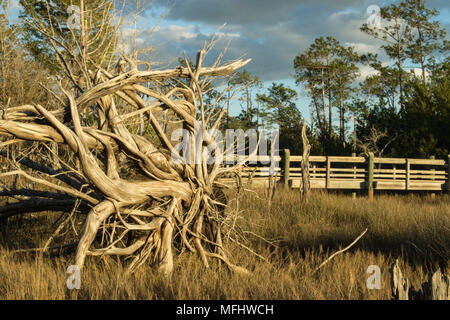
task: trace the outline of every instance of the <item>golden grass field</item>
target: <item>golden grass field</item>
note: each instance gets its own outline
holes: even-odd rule
[[[136,273],[128,277],[124,275],[125,265],[115,258],[89,257],[83,270],[80,290],[71,291],[66,288],[66,268],[72,264],[72,256],[54,258],[31,253],[12,253],[14,249],[40,247],[47,241],[53,217],[44,214],[12,219],[0,225],[0,299],[269,299],[390,299],[389,267],[397,257],[405,275],[416,286],[426,280],[428,272],[433,271],[439,266],[449,273],[450,233],[450,195],[437,195],[435,199],[425,195],[376,195],[373,202],[362,196],[354,200],[349,195],[314,192],[307,201],[301,201],[298,192],[278,189],[270,207],[262,195],[247,193],[240,197],[241,217],[236,222],[242,230],[246,230],[248,240],[246,244],[268,260],[264,261],[243,248],[229,242],[228,248],[232,261],[251,270],[252,274],[247,276],[230,273],[227,268],[214,262],[207,271],[197,257],[191,254],[184,254],[175,258],[175,270],[171,281],[167,281],[148,266],[141,267]],[[369,276],[366,272],[369,265],[379,265],[382,278],[381,289],[367,290],[366,281]],[[314,270],[334,252],[349,245],[367,227],[368,231],[362,239],[347,251],[337,256],[314,274]]]

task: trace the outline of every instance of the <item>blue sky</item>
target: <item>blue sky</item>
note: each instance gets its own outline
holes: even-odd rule
[[[155,46],[154,60],[167,61],[180,56],[185,52],[189,56],[193,56],[205,40],[209,39],[214,32],[220,31],[223,39],[216,44],[217,53],[229,45],[225,59],[234,59],[243,56],[253,59],[246,69],[264,81],[265,88],[273,82],[282,82],[299,92],[297,104],[305,117],[309,118],[309,102],[302,88],[296,85],[293,76],[293,59],[300,52],[305,50],[317,37],[330,35],[338,39],[342,44],[354,46],[359,53],[378,52],[383,59],[388,60],[379,48],[380,43],[359,31],[360,26],[368,20],[367,8],[371,5],[385,6],[399,1],[357,0],[237,0],[153,0],[151,5],[145,12],[144,20],[148,24],[155,24],[163,13],[166,17],[158,26],[157,31],[153,33],[149,43]],[[427,5],[440,11],[438,20],[448,33],[450,29],[450,15],[449,0],[428,0]],[[366,67],[361,70],[362,77],[373,71]],[[238,103],[233,103],[233,113],[237,114],[240,110]],[[133,1],[127,1],[128,6],[133,8]],[[209,58],[214,58],[214,51]],[[220,27],[226,23],[226,27]],[[411,68],[416,66],[409,64]]]
[[[253,60],[246,68],[252,73],[264,81],[265,88],[273,82],[282,82],[299,92],[297,104],[305,117],[309,118],[310,111],[308,106],[309,102],[302,88],[296,85],[293,76],[293,59],[300,52],[304,51],[318,36],[332,36],[339,40],[341,44],[354,46],[358,53],[379,52],[382,58],[387,60],[379,48],[379,43],[360,31],[360,26],[368,20],[367,9],[370,5],[383,6],[400,1],[358,0],[186,0],[139,0],[144,10],[140,13],[138,24],[141,28],[138,38],[140,46],[152,45],[154,50],[149,57],[154,61],[161,62],[161,67],[176,63],[177,58],[185,53],[193,58],[198,49],[218,31],[222,35],[214,50],[209,55],[209,59],[214,59],[217,53],[228,47],[224,60],[232,60],[243,56]],[[427,0],[427,6],[438,9],[440,13],[438,20],[449,34],[450,28],[450,0]],[[18,9],[17,0],[11,0],[11,16],[17,16]],[[126,8],[131,13],[136,6],[137,0],[126,0]],[[233,103],[233,114],[239,113],[240,108],[238,103]],[[362,77],[373,71],[368,68],[361,68]]]

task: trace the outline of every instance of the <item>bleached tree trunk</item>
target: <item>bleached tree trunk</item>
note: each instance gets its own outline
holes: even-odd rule
[[[198,253],[206,267],[210,257],[224,261],[233,271],[245,271],[230,263],[223,250],[220,232],[223,217],[218,207],[226,205],[216,198],[217,190],[225,187],[216,180],[228,172],[235,172],[238,167],[223,168],[220,164],[209,165],[204,154],[208,147],[214,147],[215,141],[205,130],[206,125],[211,128],[217,128],[225,111],[222,110],[218,120],[210,124],[198,121],[208,119],[203,106],[202,91],[209,76],[226,76],[249,62],[240,60],[229,64],[207,68],[202,66],[204,53],[203,49],[198,56],[196,68],[192,68],[186,60],[187,67],[156,71],[138,71],[131,60],[128,64],[129,69],[115,76],[101,69],[91,73],[94,86],[77,97],[64,88],[60,88],[69,102],[64,111],[49,111],[39,105],[30,105],[8,108],[0,121],[0,135],[13,138],[11,144],[25,140],[43,143],[66,144],[80,166],[71,173],[28,161],[20,161],[48,179],[42,179],[24,172],[20,169],[0,174],[0,178],[19,175],[37,184],[41,184],[58,192],[45,194],[36,190],[27,190],[26,194],[36,199],[36,205],[30,208],[30,200],[0,207],[0,216],[4,217],[28,211],[63,210],[79,200],[87,215],[86,221],[76,249],[75,264],[82,268],[88,255],[125,255],[134,257],[130,267],[134,268],[146,260],[155,261],[158,269],[168,276],[173,270],[173,245],[181,246]],[[182,126],[194,141],[198,134],[203,134],[204,142],[200,145],[192,143],[185,154],[178,153],[152,113],[159,110],[171,110],[181,119]],[[125,124],[128,118],[139,117],[145,112],[148,116],[152,127],[162,146],[157,146],[141,135],[134,135]],[[175,86],[167,93],[160,92],[141,84],[168,78],[190,78],[190,86],[182,87]],[[121,157],[134,162],[142,177],[138,180],[128,179],[119,172]],[[89,106],[96,106],[99,114],[98,122],[89,127],[82,126],[80,118]],[[124,103],[128,103],[134,110],[120,114],[115,101],[119,98]],[[194,162],[177,162],[185,155],[203,155]],[[101,233],[107,233],[109,240],[99,246],[95,239]],[[154,100],[151,104],[146,104],[140,95],[146,95]],[[134,231],[146,234],[135,239],[128,236]],[[15,189],[16,194],[24,194],[25,190]],[[65,122],[61,118],[70,118],[70,122]],[[213,233],[204,233],[211,227]],[[203,127],[198,128],[197,123],[203,123]]]
[[[0,179],[19,176],[50,191],[30,188],[22,189],[13,184],[6,187],[9,195],[20,196],[22,200],[0,207],[0,218],[35,212],[55,211],[72,212],[76,206],[76,214],[85,214],[86,218],[75,252],[75,264],[82,269],[87,256],[117,255],[131,258],[130,272],[147,260],[168,276],[173,270],[173,247],[198,254],[206,267],[211,258],[220,260],[232,270],[246,273],[245,269],[234,266],[225,254],[222,235],[233,231],[226,223],[224,199],[220,196],[227,187],[217,180],[231,172],[240,181],[240,167],[245,163],[225,168],[218,161],[211,164],[208,151],[219,152],[217,143],[208,130],[218,129],[226,112],[224,103],[219,113],[213,115],[205,110],[203,97],[215,77],[230,77],[234,72],[248,63],[250,59],[223,64],[221,54],[210,68],[203,66],[207,46],[198,52],[195,67],[185,58],[185,66],[163,70],[149,70],[147,63],[123,55],[115,65],[105,62],[108,51],[100,53],[91,45],[97,41],[112,41],[109,32],[112,2],[102,1],[106,6],[98,33],[92,34],[85,1],[81,1],[81,33],[73,32],[74,41],[58,38],[52,23],[47,26],[39,19],[35,19],[33,27],[45,37],[57,56],[65,77],[60,83],[59,92],[53,92],[60,104],[51,111],[38,104],[8,106],[0,115],[0,136],[8,139],[0,145],[22,148],[21,142],[30,141],[40,148],[29,158],[26,151],[15,155],[0,150],[0,157],[7,159],[13,170],[0,173]],[[158,112],[169,112],[185,132],[189,142],[183,150],[176,148],[168,135],[164,121],[157,117]],[[67,148],[68,157],[60,160],[60,168],[50,161],[48,142]],[[152,129],[153,139],[144,136],[146,125]],[[226,95],[226,87],[216,103]],[[87,114],[95,119],[86,122]]]

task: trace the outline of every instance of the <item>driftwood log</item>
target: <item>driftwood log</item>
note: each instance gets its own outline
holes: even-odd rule
[[[217,163],[209,163],[208,152],[217,145],[213,137],[208,135],[208,129],[217,129],[225,112],[224,108],[207,111],[203,100],[204,90],[211,82],[208,78],[226,76],[250,62],[241,60],[219,66],[203,67],[205,50],[198,53],[195,67],[185,58],[185,66],[167,70],[140,71],[136,62],[130,59],[121,59],[114,75],[100,68],[89,72],[91,85],[80,91],[68,90],[59,84],[67,103],[65,109],[49,110],[39,105],[26,105],[7,108],[0,119],[0,138],[1,156],[9,161],[14,168],[0,174],[0,180],[19,177],[39,187],[21,188],[11,184],[0,190],[2,196],[12,196],[19,201],[0,207],[0,218],[33,212],[58,211],[72,212],[76,204],[77,211],[88,214],[78,242],[75,255],[75,264],[82,268],[87,256],[114,255],[130,257],[129,270],[133,270],[146,261],[150,261],[166,275],[173,271],[173,247],[197,253],[206,267],[210,258],[218,259],[235,271],[247,271],[230,263],[223,247],[222,238],[227,219],[224,215],[224,186],[217,181],[222,175],[237,171],[235,167],[224,168]],[[170,109],[193,142],[200,133],[205,139],[200,143],[192,143],[182,150],[176,149],[155,114]],[[57,152],[56,144],[67,149],[76,166],[70,166],[63,161],[43,162],[34,160],[24,153],[16,154],[6,151],[6,147],[17,147],[30,142],[41,147],[41,152]],[[133,119],[142,122],[142,114],[146,117],[153,133],[151,138],[133,133],[127,121]],[[126,167],[139,172],[138,178],[128,176]],[[87,114],[93,115],[93,120],[87,121]],[[157,137],[159,142],[152,142],[153,137]]]

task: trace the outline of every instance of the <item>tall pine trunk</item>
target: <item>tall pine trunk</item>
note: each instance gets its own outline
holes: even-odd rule
[[[321,72],[321,78],[322,90],[322,94],[323,112],[323,123],[325,127],[327,122],[326,115],[326,106],[325,89],[324,74],[324,70],[322,67]]]

